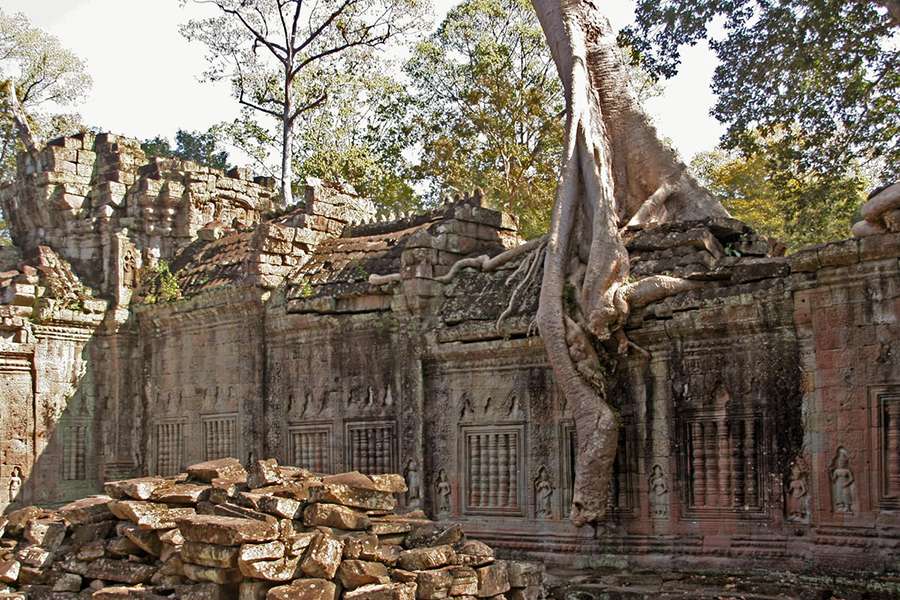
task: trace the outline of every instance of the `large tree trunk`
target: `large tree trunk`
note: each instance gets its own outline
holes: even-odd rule
[[[18,97],[14,80],[11,79],[1,83],[0,90],[5,86],[6,100],[19,138],[22,142],[27,152],[36,159],[38,154],[38,140],[32,129],[25,112],[20,102]]]
[[[538,324],[557,383],[574,413],[578,442],[575,484],[571,517],[576,525],[595,523],[605,517],[612,467],[618,443],[618,418],[606,401],[603,376],[594,344],[620,334],[631,302],[640,301],[635,295],[656,296],[686,288],[668,279],[648,282],[644,286],[626,285],[630,262],[619,230],[627,225],[728,215],[726,211],[692,179],[674,151],[663,143],[635,99],[611,27],[594,2],[574,0],[533,0],[566,94],[567,112],[566,141],[548,243],[538,314]],[[564,303],[563,296],[568,294],[575,302]]]

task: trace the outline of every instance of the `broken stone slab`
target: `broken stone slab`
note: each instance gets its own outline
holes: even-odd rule
[[[238,600],[266,600],[268,591],[276,585],[265,581],[244,581],[239,585]]]
[[[111,539],[106,542],[106,551],[114,556],[123,557],[140,554],[141,548],[130,539],[123,534],[122,535]]]
[[[264,560],[276,560],[284,557],[286,549],[285,544],[281,541],[273,541],[262,544],[245,544],[240,547],[238,557],[238,561],[244,563],[249,563]]]
[[[506,561],[510,586],[516,588],[523,588],[533,586],[541,586],[544,574],[544,569],[543,565],[539,563],[519,561]]]
[[[80,592],[82,588],[82,578],[80,575],[68,573],[61,573],[52,584],[51,588],[53,592]]]
[[[144,501],[149,500],[158,489],[174,485],[172,481],[159,477],[143,477],[138,478],[109,482],[104,484],[104,490],[108,496],[114,499],[123,500],[127,498]]]
[[[90,596],[92,600],[169,600],[170,596],[157,594],[154,588],[115,586],[110,586],[99,589]]]
[[[186,541],[183,545],[181,551],[181,557],[183,561],[202,566],[213,567],[223,569],[229,569],[237,567],[237,559],[240,548],[233,546],[222,546],[200,542]]]
[[[299,576],[300,557],[286,557],[275,560],[245,561],[238,561],[240,572],[246,577],[275,582],[284,582],[292,580]]]
[[[369,487],[364,487],[339,483],[330,483],[324,482],[321,486],[311,488],[309,492],[311,502],[320,502],[338,504],[353,508],[365,510],[376,510],[393,511],[396,506],[396,499],[392,494]]]
[[[262,495],[257,499],[257,503],[259,510],[277,517],[291,519],[298,518],[303,512],[304,504],[294,499],[276,496],[266,495]]]
[[[18,549],[16,553],[16,558],[24,565],[37,568],[43,568],[49,566],[54,557],[52,552],[34,544],[30,546],[23,546]]]
[[[409,491],[404,476],[397,474],[377,474],[369,476],[374,484],[375,489],[394,494],[404,493]]]
[[[88,563],[84,576],[90,579],[100,579],[106,581],[125,583],[129,584],[148,583],[157,570],[155,566],[123,560],[108,559],[104,558]]]
[[[114,517],[110,511],[108,505],[112,498],[105,495],[88,497],[71,502],[63,506],[59,510],[59,515],[72,525],[83,525],[92,524],[113,519]]]
[[[461,565],[472,566],[481,566],[492,563],[494,559],[494,553],[492,548],[482,542],[475,540],[467,540],[456,549],[456,562]]]
[[[224,458],[215,460],[203,462],[192,465],[187,468],[187,474],[192,479],[204,482],[211,483],[215,480],[220,480],[238,483],[246,483],[248,475],[241,462],[234,458]]]
[[[260,512],[259,511],[232,504],[215,504],[212,509],[212,515],[236,518],[257,520],[273,524],[277,523],[278,519],[276,516]]]
[[[389,583],[390,579],[387,567],[381,563],[375,562],[356,560],[350,560],[342,561],[335,575],[345,589],[354,589],[368,584],[383,583]]]
[[[162,544],[158,535],[153,531],[148,531],[140,529],[137,525],[129,524],[124,524],[118,530],[119,534],[125,536],[136,546],[148,554],[156,557],[160,557],[162,552]]]
[[[65,522],[56,520],[46,519],[36,519],[28,523],[24,530],[24,536],[26,540],[47,550],[54,551],[62,544],[67,532],[67,528]]]
[[[481,598],[496,596],[509,591],[510,586],[506,561],[495,561],[494,563],[481,567],[475,569],[478,583],[478,591],[476,595]]]
[[[369,518],[366,514],[338,504],[316,503],[307,507],[303,514],[304,523],[308,526],[326,526],[346,530],[366,530],[370,524]]]
[[[176,527],[176,520],[188,518],[196,514],[194,508],[170,508],[163,504],[139,501],[120,500],[110,502],[109,507],[111,512],[120,519],[130,521],[143,529],[153,530],[166,529],[172,529]]]
[[[394,522],[372,521],[368,528],[368,531],[380,537],[387,536],[392,536],[403,535],[403,542],[405,542],[408,533],[412,530],[412,526],[406,523],[398,522]]]
[[[369,560],[374,554],[378,547],[378,538],[373,534],[360,532],[351,534],[343,538],[344,546],[343,555],[344,559],[360,559]]]
[[[78,560],[87,561],[96,560],[105,556],[105,540],[96,540],[80,547],[75,555]]]
[[[412,528],[409,534],[404,541],[404,548],[411,549],[421,547],[430,547],[444,545],[453,545],[462,541],[465,537],[461,526],[456,523],[449,525],[434,523],[429,523]]]
[[[219,585],[223,585],[237,583],[242,580],[242,573],[237,569],[221,569],[213,567],[208,567],[185,562],[183,568],[185,576],[192,581],[214,583]]]
[[[21,566],[21,562],[14,560],[7,560],[5,561],[0,561],[0,582],[9,583],[16,583],[18,579]]]
[[[337,600],[338,596],[338,591],[337,586],[333,583],[324,579],[318,578],[314,579],[303,579],[295,581],[291,585],[275,587],[270,590],[266,596],[267,600]]]
[[[29,506],[8,513],[5,517],[7,521],[6,528],[7,532],[13,536],[22,536],[25,526],[31,521],[47,516],[47,512],[35,506]]]
[[[456,554],[453,548],[447,545],[430,548],[419,548],[402,551],[399,556],[398,565],[401,569],[412,571],[434,569],[449,565],[453,562]]]
[[[235,546],[247,543],[272,541],[278,538],[279,532],[276,525],[251,519],[243,519],[210,515],[197,515],[189,518],[178,519],[176,523],[185,540],[190,541],[203,542],[227,546]]]
[[[301,570],[308,577],[329,579],[333,578],[340,564],[343,552],[343,542],[323,533],[319,533],[312,540],[303,557],[301,564]]]
[[[450,588],[453,583],[453,575],[445,568],[440,569],[420,571],[416,572],[417,597],[426,600],[440,600],[448,597]],[[476,583],[476,592],[477,590],[477,581]]]
[[[446,568],[452,577],[449,593],[452,596],[464,596],[462,595],[472,596],[476,595],[478,590],[478,581],[476,572],[473,568],[465,566],[452,566]]]
[[[153,501],[165,504],[174,504],[195,505],[199,502],[208,499],[210,495],[211,486],[198,484],[183,483],[169,487],[165,487],[155,490],[151,497]]]
[[[248,474],[247,483],[250,488],[261,488],[269,486],[279,485],[283,482],[283,478],[279,468],[278,462],[274,459],[269,459],[265,460],[257,460],[251,466]]]
[[[111,512],[108,512],[111,519],[97,522],[80,524],[71,526],[68,541],[72,545],[77,547],[95,540],[100,540],[108,538],[118,522],[114,518]]]
[[[354,590],[345,592],[343,596],[344,600],[415,600],[416,596],[416,583],[389,583],[387,584],[372,584],[360,587]]]

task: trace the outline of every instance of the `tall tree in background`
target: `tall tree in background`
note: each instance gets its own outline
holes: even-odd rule
[[[15,175],[15,158],[17,151],[36,144],[38,140],[73,132],[80,128],[80,118],[76,115],[63,113],[83,99],[91,85],[91,78],[86,72],[84,62],[70,51],[62,47],[58,39],[33,26],[23,14],[8,14],[0,10],[0,81],[4,90],[0,98],[0,182],[11,180]]]
[[[422,12],[421,0],[319,0],[315,2],[300,0],[195,0],[201,4],[208,4],[216,10],[218,16],[191,21],[181,28],[187,39],[201,42],[207,47],[210,66],[204,75],[210,81],[228,79],[232,82],[235,96],[242,106],[276,119],[280,128],[281,177],[283,202],[292,204],[292,136],[294,124],[301,115],[320,106],[327,100],[334,74],[353,68],[343,60],[352,54],[354,49],[382,47],[393,38],[412,29]]]
[[[713,77],[713,91],[719,96],[712,114],[728,127],[721,144],[725,151],[739,150],[744,159],[765,170],[765,178],[785,191],[797,192],[809,214],[835,212],[829,205],[846,194],[851,200],[859,194],[864,181],[855,173],[860,169],[887,183],[900,177],[900,47],[897,43],[900,21],[897,1],[861,2],[854,0],[793,0],[720,2],[716,0],[638,0],[636,26],[623,32],[621,39],[634,47],[643,65],[654,75],[669,77],[676,73],[680,59],[680,47],[707,40],[721,61]]]
[[[160,136],[145,140],[140,144],[147,156],[172,157],[191,161],[223,170],[228,168],[228,156],[227,151],[219,149],[219,135],[215,129],[211,129],[205,132],[195,131],[190,131],[179,129],[176,133],[175,140],[176,144],[173,149],[170,142],[167,138]]]
[[[416,46],[405,70],[412,82],[413,141],[421,146],[415,177],[426,186],[431,197],[482,187],[499,208],[517,215],[523,232],[528,238],[546,232],[563,138],[563,93],[533,8],[527,0],[467,0],[452,9],[434,34]]]

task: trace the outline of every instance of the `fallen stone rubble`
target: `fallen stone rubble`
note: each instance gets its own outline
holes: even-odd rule
[[[0,599],[65,600],[87,598],[98,600],[183,598],[189,600],[263,599],[356,600],[458,599],[537,600],[542,594],[543,568],[535,563],[496,560],[491,547],[466,538],[460,526],[434,523],[419,511],[397,515],[396,495],[407,490],[401,475],[366,475],[356,472],[330,476],[317,475],[300,468],[277,465],[275,460],[255,461],[248,473],[236,459],[221,459],[190,466],[186,473],[170,478],[151,477],[106,483],[106,495],[84,498],[52,511],[28,506],[0,518]]]

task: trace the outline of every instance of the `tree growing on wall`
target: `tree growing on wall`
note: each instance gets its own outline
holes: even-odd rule
[[[577,431],[578,447],[571,519],[577,526],[597,522],[605,516],[611,475],[619,436],[617,416],[606,400],[605,375],[597,349],[626,350],[629,344],[621,330],[631,308],[694,286],[694,282],[661,276],[629,281],[629,258],[620,231],[626,225],[727,215],[721,205],[695,181],[673,150],[662,142],[631,91],[628,71],[610,24],[596,3],[533,0],[564,90],[566,115],[563,157],[546,249],[537,322],[555,378],[572,409]]]
[[[321,106],[327,101],[334,75],[350,68],[344,60],[357,50],[382,47],[394,38],[414,28],[423,8],[420,0],[321,0],[314,2],[299,0],[195,0],[213,7],[217,16],[189,21],[181,30],[187,39],[200,42],[207,47],[210,66],[203,76],[210,81],[228,79],[232,83],[234,96],[243,107],[274,119],[280,128],[280,172],[283,202],[292,204],[292,135],[294,126],[302,115]]]

